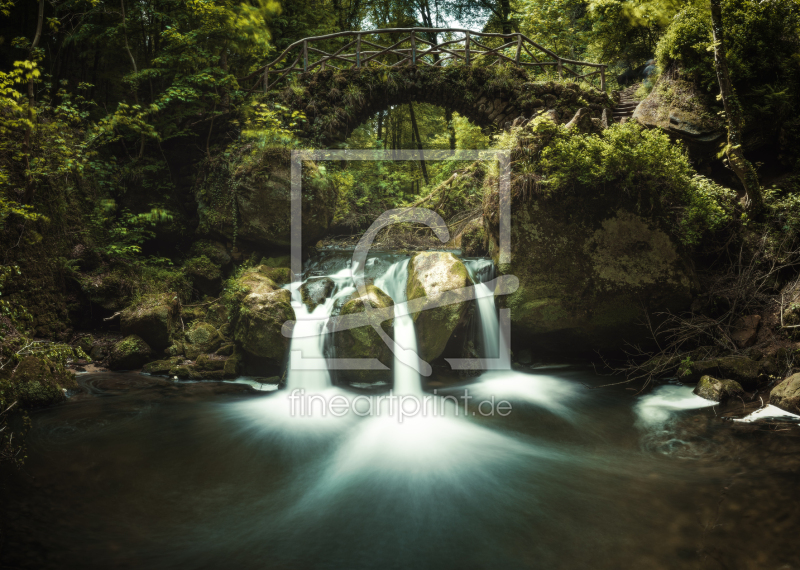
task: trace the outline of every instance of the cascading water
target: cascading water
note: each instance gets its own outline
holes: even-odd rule
[[[295,333],[290,344],[290,362],[287,378],[287,388],[290,392],[296,389],[302,389],[308,392],[325,390],[331,386],[331,377],[328,368],[323,365],[325,343],[327,336],[322,333],[337,301],[355,290],[351,283],[349,269],[343,269],[326,277],[334,282],[334,288],[331,295],[311,311],[303,301],[300,291],[301,283],[291,285],[292,303],[296,318]]]
[[[416,352],[417,348],[416,335],[413,318],[408,312],[405,304],[407,300],[406,287],[408,276],[408,265],[410,260],[406,259],[392,264],[386,272],[375,280],[375,285],[388,294],[392,299],[395,305],[394,320],[394,341],[403,350]],[[422,394],[420,375],[417,370],[405,362],[398,353],[394,356],[394,392],[401,395],[416,394]]]
[[[500,330],[497,310],[495,305],[494,292],[486,283],[494,277],[494,265],[491,260],[480,259],[476,260],[465,260],[465,264],[475,284],[476,302],[478,309],[481,338],[482,358],[498,358],[500,354]],[[507,352],[507,346],[502,348]]]

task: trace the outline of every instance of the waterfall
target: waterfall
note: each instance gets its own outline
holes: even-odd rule
[[[335,283],[334,289],[324,302],[317,306],[310,312],[300,296],[301,283],[291,284],[292,304],[295,312],[296,322],[295,329],[296,335],[290,340],[290,362],[287,375],[287,388],[290,392],[294,389],[303,389],[307,392],[323,391],[332,385],[330,372],[325,362],[325,343],[329,336],[322,333],[338,300],[356,290],[352,285],[349,269],[345,268],[333,274],[325,276]]]
[[[494,277],[494,266],[492,261],[484,259],[465,260],[465,264],[475,284],[476,297],[481,335],[481,358],[498,358],[500,354],[500,348],[499,344],[500,330],[497,310],[495,304],[494,291],[485,284]],[[509,350],[504,345],[503,350]]]
[[[394,314],[394,342],[404,350],[416,352],[417,346],[413,317],[407,312],[407,308],[404,304],[407,300],[406,292],[409,258],[392,264],[386,272],[375,280],[375,285],[388,294],[392,299],[395,305]],[[400,355],[396,353],[394,357],[394,392],[399,395],[422,394],[420,375],[416,369],[403,361]]]

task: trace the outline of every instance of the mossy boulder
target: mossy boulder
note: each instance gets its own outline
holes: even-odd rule
[[[500,275],[513,275],[519,279],[519,288],[511,294],[499,297],[499,306],[510,309],[512,328],[512,338],[543,352],[567,355],[592,355],[597,350],[620,350],[629,342],[640,343],[646,331],[641,325],[644,310],[651,314],[685,310],[691,304],[697,283],[692,269],[675,240],[655,221],[639,215],[631,203],[631,209],[617,207],[623,196],[606,195],[582,196],[566,193],[550,199],[531,199],[512,208],[510,260],[500,259],[497,210],[489,211],[491,251]]]
[[[226,247],[222,243],[215,241],[202,239],[193,242],[190,252],[191,257],[205,256],[213,263],[221,267],[227,266],[231,261],[231,257]]]
[[[258,148],[254,142],[244,141],[229,148],[230,161],[236,162],[236,167],[221,167],[208,173],[203,184],[199,185],[196,192],[201,233],[223,236],[230,240],[236,238],[265,248],[288,247],[291,241],[291,191],[290,152],[286,150]],[[302,175],[302,238],[305,245],[314,243],[326,234],[333,220],[338,193],[331,180],[320,171],[313,162],[304,161]],[[237,189],[232,193],[226,189],[233,187]],[[232,208],[230,201],[232,195],[235,202]]]
[[[408,301],[427,296],[428,301],[436,301],[447,291],[471,286],[473,283],[464,264],[450,252],[421,252],[413,256],[408,267],[408,278],[406,290]],[[423,360],[430,361],[440,356],[443,352],[453,332],[458,326],[472,301],[464,301],[413,313],[416,330],[418,351]]]
[[[732,398],[739,397],[743,397],[745,393],[741,385],[737,382],[733,380],[719,380],[708,375],[703,375],[692,393],[706,399],[718,402],[724,402]]]
[[[223,370],[227,378],[235,378],[241,373],[243,365],[243,356],[241,352],[237,350],[235,350],[232,355],[225,360]]]
[[[22,359],[17,365],[10,379],[11,390],[22,408],[34,408],[47,406],[63,401],[65,397],[64,390],[74,389],[78,387],[74,374],[60,365],[56,364],[45,358],[29,355]]]
[[[188,359],[195,360],[202,354],[207,354],[216,351],[222,344],[224,340],[214,326],[206,322],[196,322],[185,332],[184,353]]]
[[[185,361],[185,358],[178,356],[166,359],[150,362],[144,365],[142,369],[142,372],[153,375],[168,375],[170,370]]]
[[[250,270],[237,279],[235,288],[231,291],[228,302],[238,305],[238,313],[233,333],[236,343],[247,353],[255,357],[270,359],[275,364],[281,364],[289,347],[289,339],[283,336],[281,331],[284,322],[295,319],[295,314],[291,304],[291,293],[285,289],[279,289],[275,282],[256,270]]]
[[[800,414],[800,373],[796,373],[784,380],[771,390],[769,401],[772,405],[789,412],[796,414]]]
[[[661,129],[672,136],[684,140],[692,151],[702,153],[714,152],[725,137],[725,126],[719,116],[720,108],[712,105],[708,94],[701,91],[693,82],[674,77],[672,73],[663,73],[651,92],[637,107],[632,117],[641,124],[648,127]]]
[[[484,256],[488,254],[488,241],[483,224],[482,218],[478,218],[468,223],[462,232],[461,237],[461,251],[464,256],[473,257]]]
[[[307,306],[309,312],[313,312],[316,307],[325,302],[332,292],[335,287],[335,283],[328,277],[322,277],[318,278],[311,278],[301,285],[300,292],[303,303]]]
[[[206,354],[202,354],[197,357],[195,364],[196,368],[201,371],[220,371],[224,369],[227,358],[213,354],[212,355]]]
[[[262,264],[256,267],[257,271],[264,275],[277,284],[275,285],[283,285],[292,282],[291,272],[289,268],[281,267],[274,267]]]
[[[108,359],[108,365],[111,370],[129,370],[136,369],[141,367],[150,360],[152,353],[151,347],[138,335],[132,334],[114,344],[111,348]]]
[[[347,382],[367,383],[386,382],[391,381],[392,373],[393,354],[387,345],[371,325],[359,327],[334,333],[334,341],[335,353],[337,358],[377,358],[388,370],[343,370],[338,373],[339,378]],[[366,297],[373,308],[382,309],[392,307],[394,304],[391,298],[379,288],[373,285],[367,285]],[[350,296],[341,309],[339,316],[359,314],[365,312],[364,299],[357,291]],[[393,336],[393,319],[381,322],[382,329],[391,337]]]
[[[176,323],[179,316],[180,304],[177,295],[173,293],[160,294],[144,296],[140,302],[125,309],[120,316],[120,325],[122,334],[126,336],[136,335],[143,339],[152,349],[160,351],[170,346],[173,333],[180,325]]]
[[[734,380],[746,389],[752,391],[756,389],[762,376],[762,363],[743,356],[730,356],[719,358],[697,361],[690,364],[688,372],[682,376],[682,380],[690,382],[699,380],[706,375]]]
[[[222,281],[223,275],[220,266],[211,261],[207,256],[203,255],[187,260],[183,266],[183,270],[187,276],[191,279],[195,288],[201,293],[205,295],[214,296],[218,294],[222,287]]]

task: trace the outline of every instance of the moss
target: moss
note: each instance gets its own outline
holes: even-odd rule
[[[194,285],[201,293],[208,295],[216,295],[222,287],[222,272],[220,266],[211,261],[207,256],[202,255],[187,260],[183,266],[183,271],[191,278]]]
[[[65,369],[63,365],[56,364],[45,358],[29,355],[22,359],[16,367],[10,379],[5,381],[14,397],[19,400],[20,406],[24,408],[34,408],[47,406],[63,401],[65,397],[64,390],[74,389],[78,387],[74,373]]]
[[[125,335],[138,335],[151,347],[156,350],[162,350],[171,344],[171,339],[177,327],[177,322],[180,305],[177,295],[173,293],[144,295],[138,303],[123,310],[120,318],[121,332]]]
[[[151,348],[142,338],[137,335],[130,335],[113,345],[109,353],[109,368],[113,370],[128,370],[140,368],[150,359],[152,352]]]
[[[483,226],[482,219],[479,218],[467,224],[462,233],[461,240],[461,250],[464,255],[473,257],[487,255],[487,237]]]
[[[771,391],[769,400],[770,404],[792,413],[796,414],[800,414],[800,374],[795,374],[784,380]]]
[[[215,327],[206,322],[195,322],[190,329],[185,332],[184,352],[187,358],[191,360],[195,360],[202,354],[207,354],[216,351],[223,342],[223,341]]]
[[[339,378],[349,382],[367,383],[388,382],[392,379],[391,367],[393,362],[393,355],[391,351],[371,325],[368,325],[334,333],[334,344],[337,358],[376,358],[388,368],[384,370],[348,370],[339,372]],[[370,284],[367,288],[367,295],[370,305],[375,308],[388,308],[393,306],[393,300],[379,288]],[[360,296],[358,292],[354,292],[340,310],[340,316],[359,314],[365,311],[364,299]],[[389,319],[380,325],[389,337],[393,337],[393,319]]]
[[[329,297],[336,284],[329,277],[322,277],[320,278],[307,280],[300,288],[300,292],[303,303],[307,306],[309,311],[313,312],[316,307],[324,302]]]
[[[155,361],[145,364],[142,369],[142,372],[153,375],[168,375],[171,369],[183,362],[184,358],[179,356],[178,356],[167,359]]]
[[[472,281],[464,264],[450,253],[440,252],[423,252],[413,256],[409,264],[409,273],[406,291],[408,301],[426,296],[429,300],[436,300],[448,291],[472,285]],[[472,301],[444,305],[412,314],[416,325],[418,351],[423,360],[430,361],[441,356],[449,340]]]
[[[719,380],[707,375],[702,376],[694,390],[694,394],[709,400],[720,402],[724,402],[732,398],[745,396],[744,391],[739,383],[733,380]]]
[[[209,240],[202,239],[193,242],[190,252],[192,257],[204,257],[208,259],[214,264],[221,267],[225,266],[230,263],[231,257],[226,248],[221,243]]]
[[[278,285],[286,284],[292,282],[291,272],[289,268],[281,267],[272,267],[268,265],[262,264],[256,267],[256,270],[267,277]]]

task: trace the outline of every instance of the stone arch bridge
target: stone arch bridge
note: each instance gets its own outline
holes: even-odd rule
[[[291,45],[272,62],[239,81],[253,91],[260,90],[269,99],[292,111],[300,111],[305,114],[304,136],[321,146],[332,146],[346,139],[355,128],[377,112],[393,106],[412,102],[429,103],[454,110],[485,130],[501,129],[544,110],[555,113],[556,121],[567,122],[581,109],[587,110],[587,115],[600,119],[613,106],[605,90],[606,65],[565,59],[519,33],[505,34],[482,33],[459,29],[418,28],[396,28],[333,34],[303,39]]]

